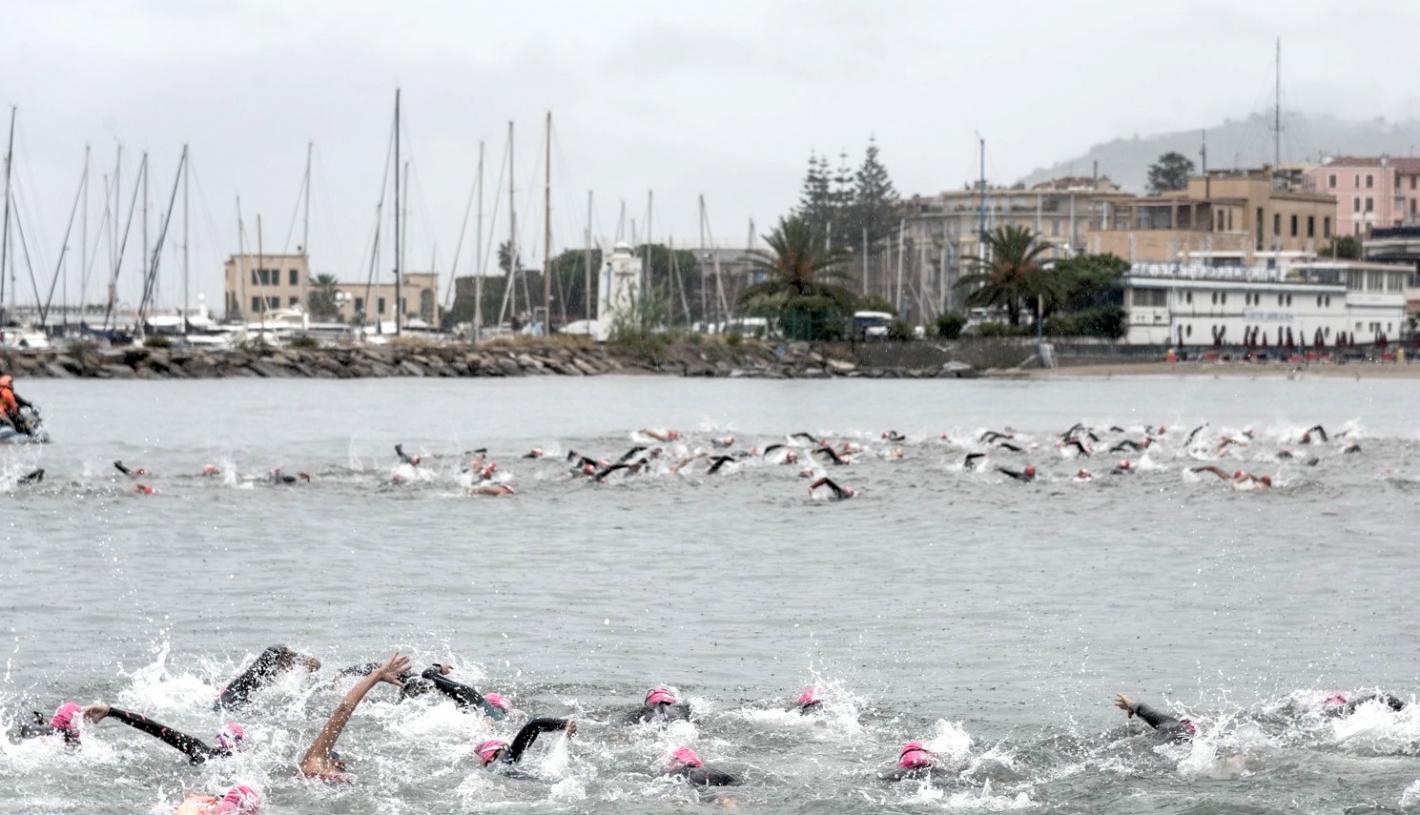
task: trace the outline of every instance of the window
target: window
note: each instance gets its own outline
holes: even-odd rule
[[[386,301],[384,297],[378,297],[377,300],[377,308],[378,314],[383,315],[386,311]]]
[[[1331,301],[1330,295],[1325,295],[1324,302],[1326,307],[1330,307]]]
[[[1274,213],[1272,231],[1274,236],[1280,236],[1282,231],[1281,213]]]
[[[358,313],[363,313],[364,309],[364,299],[360,297],[356,297],[354,300],[354,311]]]
[[[288,307],[294,308],[298,305],[299,301],[299,297],[289,297],[288,302]]]
[[[1186,326],[1186,335],[1191,338],[1192,332],[1192,325],[1191,323]]]
[[[1364,211],[1367,213],[1372,213],[1374,210],[1374,199],[1368,196],[1365,200],[1365,204]]]
[[[1216,231],[1224,231],[1224,214],[1221,210],[1217,212],[1216,222],[1217,221]]]
[[[1277,304],[1279,307],[1283,305],[1284,298],[1282,294],[1279,293],[1277,296]]]
[[[262,301],[260,297],[252,297],[252,305],[251,309],[253,313],[258,313],[262,311]]]
[[[1307,218],[1307,238],[1315,238],[1315,216],[1309,215]]]
[[[1329,188],[1335,188],[1337,184],[1337,176],[1334,174],[1329,175],[1328,184]]]
[[[1323,238],[1328,239],[1330,238],[1332,233],[1330,216],[1324,216],[1323,221]]]
[[[1132,304],[1137,307],[1162,307],[1166,306],[1166,290],[1160,289],[1132,289]]]
[[[1409,212],[1412,217],[1416,216],[1417,212],[1417,199],[1412,198],[1409,202]],[[1414,180],[1412,176],[1412,181]]]
[[[1374,176],[1368,173],[1365,178],[1365,188],[1369,189],[1373,188]]]
[[[1293,302],[1291,294],[1287,294],[1286,299],[1286,304],[1288,307],[1292,306],[1292,302]]]
[[[289,269],[289,285],[292,287],[297,287],[299,283],[298,269]]]
[[[1316,300],[1316,304],[1317,308],[1322,308],[1322,296],[1317,294]]]
[[[1409,186],[1411,190],[1417,190],[1417,176],[1412,175],[1409,178],[1410,183]]]
[[[1360,174],[1355,174],[1353,178],[1353,187],[1358,188],[1360,187]]]
[[[1186,299],[1186,303],[1192,304],[1192,292],[1188,291],[1185,295]]]
[[[1218,293],[1213,291],[1212,296],[1212,304],[1217,306],[1218,298]]]
[[[279,297],[267,297],[268,310],[276,310],[280,308],[280,304]]]
[[[1353,212],[1361,212],[1361,200],[1358,196],[1353,199]]]
[[[1299,232],[1299,217],[1294,213],[1290,218],[1290,236],[1294,238],[1298,236]]]
[[[254,268],[251,272],[251,285],[259,285],[258,272]]]
[[[1220,296],[1220,301],[1222,305],[1226,305],[1227,301],[1227,292],[1222,292]]]

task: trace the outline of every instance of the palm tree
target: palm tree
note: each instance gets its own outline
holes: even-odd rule
[[[1021,306],[1037,297],[1058,300],[1062,295],[1058,281],[1038,261],[1049,248],[1049,244],[1038,241],[1035,233],[1024,227],[1007,225],[983,236],[988,258],[969,258],[969,265],[975,271],[964,276],[955,285],[968,292],[967,301],[969,305],[988,308],[999,307],[1005,309],[1010,326],[1018,326]]]
[[[855,296],[838,282],[848,280],[841,270],[845,254],[827,248],[825,237],[806,219],[798,215],[782,216],[778,225],[764,238],[771,250],[751,250],[751,274],[766,278],[747,287],[740,295],[739,302],[750,313],[779,319],[781,326],[792,339],[815,339],[825,335],[833,336],[853,307]]]
[[[318,321],[331,321],[339,319],[339,308],[337,296],[338,291],[337,286],[339,281],[332,275],[322,273],[311,279],[311,287],[307,296],[309,313]]]

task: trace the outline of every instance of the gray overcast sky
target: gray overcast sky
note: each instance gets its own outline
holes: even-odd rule
[[[486,140],[490,197],[509,119],[516,121],[520,244],[541,243],[541,129],[544,110],[554,112],[554,248],[580,244],[588,188],[597,191],[597,237],[611,238],[622,199],[631,217],[643,222],[648,188],[655,190],[654,234],[695,238],[697,193],[705,193],[716,239],[744,241],[749,217],[763,228],[793,203],[809,151],[847,152],[855,165],[871,133],[903,194],[955,187],[975,174],[975,130],[988,138],[988,176],[1005,182],[1112,137],[1204,126],[1270,106],[1273,38],[1283,37],[1285,107],[1347,116],[1405,118],[1416,114],[1417,89],[1405,71],[1405,34],[1420,30],[1420,2],[1082,0],[1075,2],[649,2],[295,2],[176,0],[7,3],[0,29],[0,99],[20,106],[17,170],[36,261],[55,262],[86,142],[94,146],[94,174],[112,173],[116,142],[129,150],[124,186],[134,177],[137,150],[151,151],[153,202],[165,201],[182,142],[191,142],[201,197],[193,216],[200,288],[220,304],[219,256],[236,248],[234,195],[241,194],[250,232],[260,211],[269,252],[285,244],[309,139],[317,145],[311,240],[314,270],[362,279],[396,86],[402,87],[414,174],[408,266],[427,267],[435,242],[446,273],[475,170],[477,141]],[[507,234],[505,203],[494,230]],[[177,286],[163,284],[168,303]]]

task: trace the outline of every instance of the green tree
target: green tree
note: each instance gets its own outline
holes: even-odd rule
[[[801,215],[796,214],[781,218],[773,231],[763,237],[771,250],[752,250],[752,273],[765,275],[766,279],[747,287],[738,301],[750,314],[776,319],[787,337],[793,339],[809,340],[834,338],[840,335],[856,301],[855,295],[838,283],[846,279],[840,268],[845,254],[826,248],[823,234]]]
[[[1321,255],[1337,259],[1348,259],[1357,260],[1362,258],[1362,245],[1357,238],[1350,236],[1333,237],[1329,245],[1321,250]]]
[[[338,281],[333,275],[322,273],[311,279],[311,287],[307,294],[307,307],[310,314],[313,319],[320,322],[331,322],[340,320],[340,315],[337,295],[338,291],[337,287]]]
[[[1185,190],[1187,186],[1189,176],[1194,172],[1194,163],[1182,154],[1175,152],[1166,152],[1148,169],[1148,182],[1149,192],[1156,195],[1163,192]]]
[[[1019,326],[1019,312],[1023,305],[1034,306],[1037,298],[1052,301],[1063,299],[1059,281],[1040,265],[1040,258],[1049,248],[1049,244],[1040,242],[1032,230],[1014,225],[1005,225],[986,235],[987,259],[970,258],[970,267],[974,270],[957,281],[956,287],[967,292],[967,301],[970,306],[1005,309],[1010,326]]]
[[[818,233],[826,234],[835,212],[831,173],[826,157],[811,153],[807,170],[801,187],[799,203],[795,213],[801,217]]]
[[[1122,306],[1121,277],[1130,270],[1128,262],[1112,254],[1096,254],[1078,255],[1055,263],[1050,271],[1058,279],[1060,299],[1047,303],[1046,317],[1054,311],[1076,312],[1099,306]]]
[[[857,246],[861,243],[863,230],[867,229],[867,238],[870,245],[889,237],[897,225],[899,197],[886,168],[881,161],[875,139],[870,137],[863,162],[856,172],[854,183],[854,198],[852,206],[852,216],[849,222],[851,234],[850,244]]]

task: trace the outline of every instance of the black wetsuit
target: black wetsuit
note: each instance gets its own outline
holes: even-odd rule
[[[1369,693],[1349,700],[1343,704],[1326,710],[1328,716],[1343,717],[1352,715],[1358,707],[1376,700],[1396,713],[1406,708],[1406,703],[1390,694],[1386,693]]]
[[[535,742],[541,733],[552,732],[565,729],[568,723],[567,719],[546,717],[532,719],[519,730],[512,743],[502,751],[496,762],[507,765],[518,763],[523,755]]]
[[[1150,725],[1160,739],[1171,741],[1183,741],[1191,739],[1193,735],[1193,729],[1182,720],[1156,710],[1144,703],[1134,704],[1133,713]]]
[[[1110,448],[1109,452],[1114,453],[1121,452],[1125,450],[1129,450],[1137,452],[1146,446],[1129,439],[1125,439]]]
[[[686,767],[667,773],[667,775],[686,779],[688,783],[694,786],[731,786],[740,784],[739,779],[731,774],[706,765],[699,767]]]
[[[269,683],[280,673],[290,668],[292,664],[300,656],[283,645],[272,645],[264,650],[248,667],[225,687],[213,705],[214,710],[226,709],[235,710],[245,706],[248,702],[251,694]]]
[[[467,709],[476,707],[495,720],[505,719],[506,711],[490,702],[473,687],[452,680],[442,674],[437,665],[422,672],[421,678],[431,684],[433,689],[437,690],[453,700],[461,708]]]
[[[731,456],[723,455],[713,458],[710,466],[707,471],[707,474],[715,474],[727,463],[732,463],[735,459]]]
[[[394,448],[397,455],[402,462],[415,467],[416,463],[413,458],[405,453],[402,447],[402,444],[396,444]]]
[[[691,711],[689,703],[661,703],[654,705],[644,705],[629,712],[625,718],[628,723],[656,723],[673,721],[686,720],[690,718]]]
[[[200,764],[214,758],[228,757],[232,752],[228,749],[211,746],[194,737],[169,728],[142,715],[111,707],[108,715],[161,740],[187,755],[191,764]]]
[[[830,447],[823,446],[811,451],[815,454],[819,454],[826,455],[833,464],[838,465],[843,465],[847,463],[838,453]]]
[[[1003,449],[1013,452],[1022,452],[1022,448],[1012,443],[1005,441],[997,441],[997,447]]]
[[[136,477],[132,471],[121,462],[121,460],[117,460],[113,462],[113,466],[120,472],[125,475],[131,477]]]
[[[1003,467],[996,467],[997,471],[1015,480],[1025,482],[1030,482],[1035,480],[1035,476],[1024,473],[1025,472],[1011,470]]]
[[[1193,429],[1189,434],[1185,442],[1185,446],[1191,445],[1196,436],[1204,429],[1208,426],[1206,423]]]
[[[1085,447],[1083,443],[1077,439],[1072,438],[1063,443],[1063,447],[1075,447],[1079,455],[1090,457],[1091,453],[1089,449]]]
[[[36,484],[42,482],[45,476],[45,469],[39,468],[30,472],[18,479],[17,484],[22,485]]]
[[[790,438],[795,438],[800,439],[810,444],[818,444],[820,441],[810,434],[803,432],[799,432],[791,434]]]
[[[22,740],[49,736],[58,734],[63,736],[66,746],[77,746],[80,742],[78,733],[74,730],[61,730],[54,727],[50,724],[50,720],[38,711],[33,711],[31,719],[20,724],[14,731],[15,737]]]
[[[965,457],[963,464],[963,468],[966,470],[973,470],[976,468],[978,460],[985,458],[986,454],[984,453],[968,453]]]

